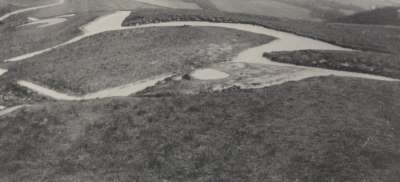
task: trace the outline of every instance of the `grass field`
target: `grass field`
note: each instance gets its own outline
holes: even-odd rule
[[[271,37],[228,29],[205,27],[192,27],[149,28],[102,33],[38,56],[29,59],[11,66],[7,74],[15,75],[11,77],[32,80],[38,83],[55,89],[79,94],[97,91],[105,88],[117,86],[168,73],[181,73],[213,63],[227,61],[244,49],[266,43],[272,39]]]
[[[284,181],[311,182],[349,181],[356,182],[373,181],[396,182],[399,178],[400,160],[400,126],[399,119],[400,99],[399,84],[357,79],[326,77],[293,82],[269,88],[252,90],[230,90],[218,93],[195,95],[188,96],[184,95],[156,98],[124,98],[101,100],[86,102],[62,102],[32,107],[0,118],[0,175],[0,181],[21,181],[38,182],[43,180],[68,182],[83,181],[89,182],[124,181]]]

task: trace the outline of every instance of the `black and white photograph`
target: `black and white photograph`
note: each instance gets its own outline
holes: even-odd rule
[[[0,0],[0,182],[400,182],[400,0]]]

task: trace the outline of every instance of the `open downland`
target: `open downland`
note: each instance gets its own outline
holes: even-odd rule
[[[362,182],[368,180],[373,181],[396,182],[400,177],[400,125],[399,121],[400,99],[400,84],[359,79],[325,77],[305,80],[262,89],[246,90],[230,90],[218,93],[194,95],[185,95],[157,98],[132,98],[128,97],[84,102],[61,102],[26,108],[6,116],[0,117],[0,181],[38,182],[44,180],[70,182],[80,181],[91,182],[103,182],[117,180],[121,182],[136,181],[281,181],[314,182],[343,181]]]
[[[212,63],[228,61],[244,49],[267,43],[274,38],[267,36],[222,28],[182,26],[184,27],[169,27],[147,28],[102,33],[82,40],[29,59],[11,66],[7,74],[14,78],[26,79],[47,87],[76,94],[88,93],[137,81],[168,73],[185,73],[189,71]]]

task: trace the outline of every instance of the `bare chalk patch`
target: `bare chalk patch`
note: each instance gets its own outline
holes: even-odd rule
[[[203,80],[214,80],[223,79],[229,77],[229,74],[214,69],[210,69],[209,68],[205,69],[200,69],[196,70],[192,73],[191,74],[192,77],[196,79]]]
[[[18,27],[22,27],[31,26],[37,25],[36,28],[43,28],[51,26],[62,23],[68,20],[68,19],[66,18],[75,16],[75,14],[66,14],[68,15],[63,15],[51,18],[44,19],[40,19],[31,17],[28,18],[31,22],[18,26]]]
[[[1,69],[0,67],[0,76],[7,72],[7,70],[5,69]]]

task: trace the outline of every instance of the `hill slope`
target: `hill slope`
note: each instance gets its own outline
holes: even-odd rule
[[[359,24],[378,25],[400,25],[400,16],[399,7],[386,7],[384,8],[380,8],[373,10],[366,11],[358,13],[348,16],[339,18],[333,21],[333,22],[344,23]]]
[[[238,181],[259,182],[263,181],[314,182],[346,181],[359,182],[370,181],[397,182],[400,177],[400,126],[399,119],[400,101],[399,84],[364,80],[327,77],[306,80],[263,89],[251,90],[233,90],[217,93],[190,96],[184,95],[156,98],[127,98],[100,100],[87,102],[57,103],[34,107],[0,118],[0,181],[37,182],[44,180],[68,182],[143,181],[155,182],[164,181]]]

